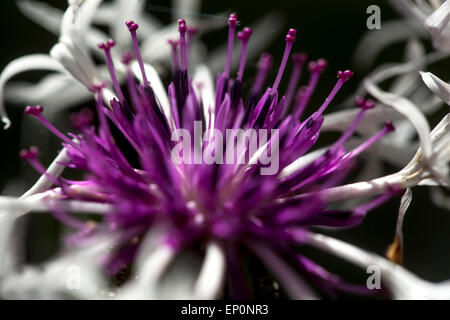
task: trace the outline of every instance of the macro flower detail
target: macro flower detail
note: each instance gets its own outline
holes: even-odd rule
[[[310,78],[306,87],[297,89],[307,58],[305,54],[291,53],[298,32],[290,28],[285,39],[285,50],[273,84],[263,89],[274,61],[266,54],[262,55],[256,77],[249,91],[244,84],[247,51],[251,44],[252,29],[246,27],[237,33],[238,17],[231,13],[228,22],[229,27],[226,58],[223,72],[219,73],[214,86],[208,67],[200,66],[192,77],[189,72],[190,43],[189,28],[185,20],[179,19],[179,38],[168,43],[172,51],[173,75],[169,86],[165,87],[152,67],[142,60],[137,33],[140,25],[131,20],[124,23],[130,34],[133,51],[123,55],[122,60],[127,85],[121,86],[112,54],[116,43],[111,39],[97,46],[103,51],[111,83],[98,82],[90,87],[96,98],[96,110],[83,110],[72,117],[72,125],[79,133],[63,134],[43,116],[41,106],[27,107],[24,112],[39,121],[61,140],[64,150],[57,164],[84,172],[84,180],[70,180],[46,170],[39,160],[37,147],[22,151],[21,156],[53,187],[42,191],[41,196],[22,200],[5,199],[5,208],[28,211],[32,206],[48,208],[54,217],[76,231],[65,239],[69,247],[80,248],[110,236],[111,247],[100,254],[99,267],[105,271],[103,277],[115,277],[120,273],[134,271],[136,278],[129,276],[117,289],[98,288],[98,296],[103,298],[102,289],[118,298],[156,298],[167,297],[161,287],[165,276],[186,252],[204,259],[199,270],[189,271],[172,271],[183,274],[182,291],[169,293],[168,297],[216,298],[222,296],[225,283],[229,297],[246,299],[250,294],[239,258],[250,251],[271,271],[285,292],[293,299],[318,297],[311,285],[332,295],[335,291],[366,292],[366,288],[345,283],[296,251],[293,247],[307,241],[307,230],[312,226],[345,227],[357,225],[367,212],[398,193],[400,186],[393,185],[373,199],[350,210],[329,209],[330,201],[321,195],[331,188],[337,188],[350,171],[359,155],[394,129],[391,122],[362,144],[350,150],[345,147],[367,112],[375,107],[374,101],[360,97],[356,102],[359,111],[338,140],[324,153],[308,161],[304,157],[318,140],[324,119],[323,115],[344,84],[354,76],[351,70],[337,72],[337,82],[323,102],[310,116],[304,116],[305,109],[328,63],[323,60],[308,63]],[[220,144],[214,132],[225,133],[228,129],[253,130],[267,130],[267,140],[256,150],[250,148],[252,140],[262,137],[247,137],[242,154],[243,161],[232,164],[200,163],[191,162],[197,153],[211,157],[234,147],[234,143]],[[183,140],[176,133],[180,128],[194,135],[195,123],[201,123],[200,130],[206,138],[199,149],[196,144],[187,160],[176,165],[171,159],[172,149]],[[265,175],[260,172],[268,165],[251,161],[263,154],[278,155],[278,164],[275,171]],[[236,36],[240,42],[240,60],[237,75],[233,76],[230,68]],[[291,57],[294,65],[285,94],[279,93],[279,87]],[[99,217],[88,221],[75,213],[90,211]],[[299,276],[299,269],[307,281]]]

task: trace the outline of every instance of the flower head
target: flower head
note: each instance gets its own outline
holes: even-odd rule
[[[42,106],[27,107],[25,113],[34,117],[60,138],[65,149],[64,165],[85,172],[84,180],[70,180],[47,172],[38,160],[36,147],[20,154],[55,187],[46,193],[44,203],[56,218],[77,232],[67,239],[69,244],[81,246],[111,233],[116,236],[114,249],[104,253],[103,265],[112,276],[138,263],[140,269],[151,266],[139,281],[130,281],[123,294],[135,295],[144,284],[156,287],[145,293],[152,297],[158,297],[156,288],[162,276],[180,253],[191,250],[205,254],[205,260],[194,286],[194,297],[212,298],[220,295],[226,262],[228,268],[229,287],[232,297],[247,297],[247,292],[239,259],[242,250],[252,252],[273,272],[288,294],[294,298],[313,298],[317,296],[293,269],[305,271],[310,280],[325,290],[360,291],[360,288],[346,285],[335,277],[323,277],[325,271],[293,250],[293,246],[304,239],[306,229],[312,226],[344,227],[358,224],[367,212],[397,193],[394,185],[385,189],[380,196],[351,210],[330,210],[328,198],[321,196],[329,189],[337,186],[351,169],[356,157],[395,128],[389,121],[381,130],[355,149],[347,150],[345,145],[369,110],[376,105],[371,99],[357,98],[359,111],[341,137],[323,154],[308,159],[304,156],[318,140],[325,112],[344,84],[354,76],[351,70],[337,71],[337,82],[323,102],[310,116],[304,116],[305,109],[327,65],[325,60],[309,62],[310,79],[307,86],[296,91],[307,56],[291,52],[298,32],[293,28],[287,32],[283,57],[272,85],[263,89],[273,61],[266,53],[262,55],[256,77],[247,95],[244,83],[247,51],[251,44],[252,29],[244,27],[237,35],[240,45],[240,59],[237,76],[232,75],[230,66],[238,23],[237,14],[231,14],[228,21],[229,29],[224,70],[217,76],[215,88],[208,68],[200,66],[193,77],[189,74],[190,40],[188,23],[181,18],[178,22],[179,37],[169,42],[172,54],[173,70],[172,80],[166,90],[154,69],[143,61],[137,34],[140,25],[131,20],[125,22],[131,37],[133,52],[124,55],[122,61],[126,76],[126,86],[121,86],[117,76],[113,52],[116,41],[110,40],[97,45],[103,51],[111,83],[97,82],[89,88],[95,94],[97,105],[95,112],[84,110],[72,117],[72,123],[79,133],[64,135],[42,115]],[[82,209],[102,214],[102,221],[95,223],[76,218],[70,213]],[[294,65],[285,95],[278,92],[290,57]],[[139,256],[146,252],[149,237],[157,249],[143,263],[139,263]],[[186,138],[200,133],[202,142],[182,149]],[[231,153],[230,161],[225,164],[215,161],[220,154],[226,154],[238,147],[239,153]],[[232,130],[249,134],[241,140],[239,135],[222,143]],[[119,142],[118,134],[128,147],[124,149]],[[277,160],[276,165],[262,159]],[[174,154],[183,161],[174,162]]]

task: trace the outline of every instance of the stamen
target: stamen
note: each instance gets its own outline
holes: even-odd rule
[[[294,63],[294,66],[290,77],[289,82],[288,88],[286,92],[286,106],[289,107],[291,103],[293,96],[299,82],[302,71],[303,66],[304,64],[308,59],[308,55],[304,53],[296,53],[292,55],[292,59]]]
[[[257,96],[260,92],[266,80],[268,74],[271,69],[273,64],[273,60],[271,55],[267,53],[263,53],[260,58],[259,60],[257,73],[255,77],[254,83],[251,89],[251,96]]]
[[[51,206],[50,210],[49,210],[53,217],[58,220],[62,223],[74,229],[89,231],[93,227],[87,222],[86,222],[78,220],[65,212],[62,207],[58,207],[56,203],[55,205]]]
[[[32,106],[27,106],[25,109],[25,114],[34,116],[35,117],[46,127],[54,134],[66,143],[76,147],[76,146],[72,140],[71,140],[65,135],[50,123],[46,118],[42,116],[43,108],[42,106],[38,105],[34,107]]]
[[[348,153],[346,157],[354,158],[370,147],[372,145],[375,143],[388,133],[394,131],[395,129],[394,125],[389,121],[387,121],[384,128],[367,140],[367,141]]]
[[[42,175],[46,175],[52,182],[52,183],[57,185],[58,183],[58,179],[52,175],[48,173],[44,166],[41,163],[37,158],[38,152],[39,154],[39,149],[35,146],[33,146],[29,149],[22,149],[19,154],[21,159],[26,160],[30,163],[30,164],[38,173]]]
[[[286,43],[285,49],[281,64],[275,81],[273,85],[272,90],[275,91],[277,90],[282,78],[292,47],[296,37],[297,31],[296,29],[290,29],[287,34],[285,39]]]
[[[181,64],[181,68],[183,71],[187,70],[186,48],[186,35],[187,27],[186,23],[184,19],[179,19],[178,22],[179,26],[180,40],[180,48]]]
[[[300,88],[297,94],[297,98],[294,107],[293,111],[293,115],[295,119],[299,119],[303,113],[310,99],[316,88],[321,75],[328,65],[327,61],[323,59],[318,59],[320,60],[310,62],[308,66],[310,73],[310,77],[308,85],[306,88]]]
[[[142,74],[143,82],[144,86],[147,87],[149,86],[149,82],[147,79],[146,75],[143,61],[140,50],[137,36],[136,31],[137,30],[139,26],[134,21],[130,20],[125,23],[128,28],[130,32],[133,44],[135,55],[139,65]]]
[[[335,86],[332,90],[329,95],[324,102],[317,112],[317,113],[321,115],[325,110],[334,98],[341,88],[343,84],[353,77],[354,73],[350,70],[345,70],[347,71],[338,71],[337,75],[338,79],[338,80]]]
[[[233,49],[235,32],[237,23],[238,23],[237,16],[235,13],[232,13],[229,18],[228,22],[229,26],[228,41],[227,53],[225,65],[224,70],[224,74],[227,78],[229,76],[231,64],[232,51]]]
[[[118,96],[119,100],[123,102],[125,101],[124,96],[119,83],[115,72],[113,60],[112,59],[110,50],[115,44],[114,40],[110,39],[105,43],[100,43],[98,46],[99,48],[104,50],[105,54],[106,61],[108,69],[112,82],[115,91]]]
[[[403,189],[402,189],[398,187],[392,187],[385,193],[379,196],[365,204],[362,205],[358,207],[353,210],[357,215],[364,215],[369,211],[381,205],[390,199],[391,197],[403,192]]]
[[[360,112],[356,115],[353,121],[341,137],[335,144],[336,146],[341,145],[350,138],[351,135],[353,134],[363,118],[364,115],[366,111],[375,107],[375,102],[372,100],[368,99],[366,100],[362,97],[357,97],[356,102],[357,106],[361,108]]]
[[[238,39],[241,40],[242,47],[241,49],[240,62],[238,74],[237,79],[241,82],[242,82],[245,66],[247,50],[248,42],[252,33],[252,29],[245,27],[242,31],[238,33]]]
[[[166,41],[168,42],[168,43],[172,48],[172,59],[173,71],[178,70],[179,68],[178,53],[178,49],[179,41],[170,39]]]

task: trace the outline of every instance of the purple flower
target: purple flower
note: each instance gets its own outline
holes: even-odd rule
[[[163,87],[155,71],[142,60],[137,37],[138,25],[132,21],[125,22],[133,43],[133,53],[124,54],[122,61],[127,73],[127,86],[121,86],[116,75],[112,52],[115,42],[111,40],[98,46],[104,52],[113,90],[109,90],[109,84],[93,85],[90,90],[96,95],[96,111],[84,110],[72,116],[72,123],[79,133],[64,135],[42,116],[42,107],[27,107],[25,113],[35,117],[60,139],[68,155],[63,165],[85,172],[85,180],[71,180],[48,173],[38,160],[36,148],[22,151],[20,155],[55,186],[46,203],[55,217],[78,232],[67,238],[68,244],[81,246],[107,234],[117,235],[114,248],[104,254],[103,264],[111,276],[137,264],[149,236],[157,233],[157,247],[147,260],[154,263],[145,283],[157,283],[178,255],[186,251],[194,251],[206,256],[194,287],[195,297],[208,298],[221,296],[226,264],[227,268],[227,283],[231,298],[247,298],[249,294],[240,258],[249,252],[257,256],[274,275],[291,298],[317,298],[310,283],[331,294],[336,291],[363,292],[362,288],[344,282],[293,249],[304,242],[311,226],[348,227],[357,225],[368,211],[389,199],[398,189],[394,183],[378,191],[381,195],[350,210],[330,210],[329,190],[336,190],[352,168],[358,155],[395,128],[390,121],[371,138],[356,148],[348,150],[345,145],[352,136],[367,111],[376,105],[372,100],[358,98],[356,104],[360,109],[353,121],[336,142],[323,153],[305,156],[317,142],[323,121],[323,114],[343,86],[354,74],[349,70],[337,72],[337,82],[322,104],[310,116],[305,116],[306,108],[327,65],[323,59],[309,62],[309,80],[306,87],[298,88],[302,71],[308,59],[305,54],[291,53],[297,34],[296,29],[289,29],[285,39],[285,49],[277,74],[271,86],[265,87],[273,61],[267,53],[262,55],[253,84],[249,88],[245,73],[247,48],[251,45],[251,28],[243,28],[237,35],[241,48],[239,69],[235,77],[231,72],[231,61],[238,23],[237,16],[233,13],[229,18],[228,43],[224,71],[217,76],[215,90],[207,67],[201,67],[193,77],[189,73],[190,48],[195,29],[188,27],[184,20],[179,20],[179,39],[168,42],[172,49],[173,75],[167,90]],[[195,135],[195,123],[201,123],[201,133],[219,131],[224,134],[230,129],[267,130],[269,139],[255,151],[250,148],[252,137],[244,145],[243,162],[221,164],[187,161],[177,164],[172,161],[171,153],[182,137],[173,136],[178,128]],[[214,134],[204,134],[207,138],[199,149],[193,146],[189,157],[227,151],[231,144],[220,145]],[[279,162],[274,175],[259,174],[266,164],[251,161],[263,152],[277,153]],[[71,215],[82,203],[103,216],[101,222],[87,222]],[[293,65],[286,92],[278,93],[290,57]],[[140,82],[134,77],[132,61],[135,57],[140,73]],[[298,272],[306,276],[308,283],[300,278]],[[151,297],[157,297],[156,292],[146,293]]]

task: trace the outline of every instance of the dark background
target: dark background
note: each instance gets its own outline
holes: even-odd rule
[[[360,38],[366,31],[366,8],[373,3],[381,6],[382,22],[398,17],[385,1],[352,0],[340,1],[333,0],[295,1],[279,0],[239,1],[235,0],[219,1],[205,0],[201,11],[208,14],[223,12],[229,10],[237,12],[243,25],[256,20],[269,11],[278,11],[283,14],[285,28],[294,27],[299,29],[295,50],[305,51],[314,59],[322,57],[327,59],[330,65],[321,82],[315,97],[323,98],[334,83],[336,70],[352,68],[352,55]],[[427,280],[438,281],[450,278],[450,237],[448,231],[450,224],[450,213],[431,205],[427,188],[415,188],[413,201],[406,217],[404,226],[405,244],[405,266]],[[47,53],[55,42],[55,37],[23,16],[11,0],[1,0],[0,5],[0,37],[1,41],[0,62],[0,70],[10,61],[20,56],[33,53]],[[347,240],[363,248],[382,254],[393,240],[399,197],[369,213],[363,224],[355,229],[333,232],[334,236]],[[18,108],[7,104],[8,110],[14,124],[7,132],[0,131],[1,154],[0,159],[0,188],[3,188],[10,179],[21,174],[26,177],[26,186],[38,177],[27,165],[18,160],[18,152],[22,146],[19,141],[20,123],[24,107]],[[398,44],[385,51],[377,62],[399,61],[402,55],[403,44]],[[311,252],[331,270],[353,272],[353,269],[321,254]],[[30,231],[41,235],[43,240],[42,244],[45,252],[45,235],[42,230],[51,231],[56,228],[49,218]],[[352,92],[359,81],[365,75],[365,71],[355,70],[357,75],[340,95],[341,99]],[[275,62],[281,58],[284,34],[280,34],[280,40],[274,42],[267,50],[275,55]],[[171,21],[171,13],[151,12],[166,23]],[[28,73],[16,79],[39,79],[40,73]],[[66,1],[46,1],[62,9],[66,7]],[[153,5],[170,7],[170,1],[152,1]],[[43,161],[46,165],[55,154],[43,155]],[[213,46],[217,36],[205,39]]]

